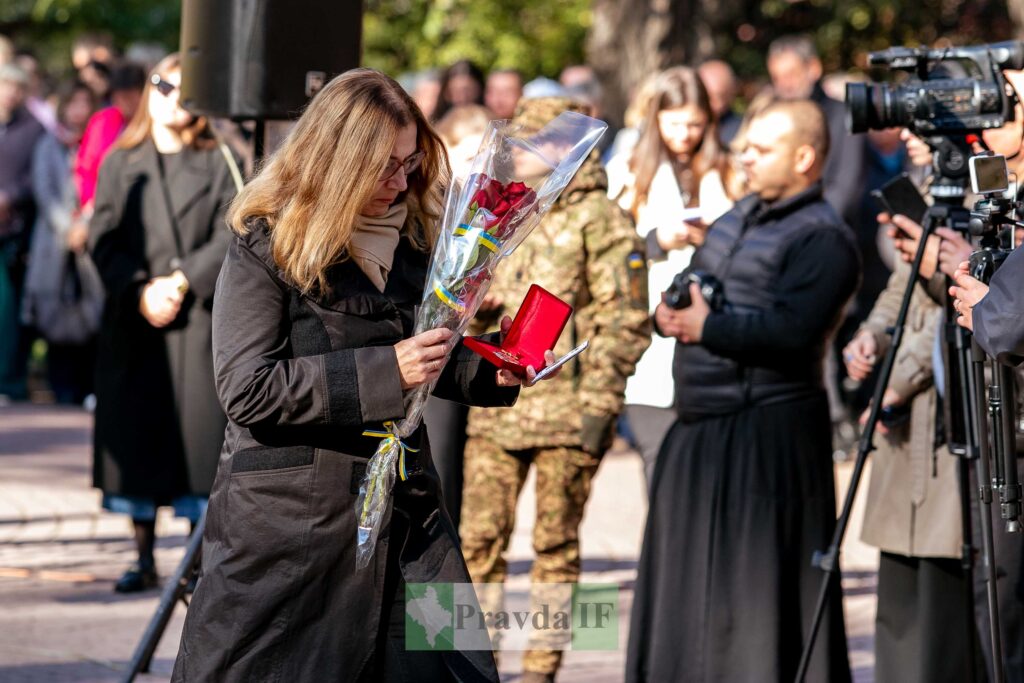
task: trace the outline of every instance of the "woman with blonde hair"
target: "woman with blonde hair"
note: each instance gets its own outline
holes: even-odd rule
[[[732,174],[727,151],[719,142],[715,117],[705,88],[695,69],[679,66],[658,74],[644,91],[644,117],[637,142],[631,150],[611,160],[608,167],[609,195],[634,216],[639,234],[646,239],[649,270],[649,303],[652,313],[675,275],[688,265],[694,246],[701,244],[706,227],[733,205],[725,184]],[[674,420],[672,382],[665,382],[665,374],[671,365],[675,341],[655,334],[626,387],[626,414],[633,440],[644,460],[648,484],[662,439]]]
[[[369,567],[356,569],[357,527],[355,503],[366,466],[380,439],[363,433],[405,416],[404,392],[439,377],[435,394],[475,405],[511,405],[517,398],[519,380],[506,371],[499,372],[459,345],[446,365],[445,353],[460,341],[448,329],[436,329],[412,336],[416,306],[421,302],[448,166],[442,144],[412,99],[393,80],[375,71],[357,68],[333,79],[317,94],[282,145],[233,204],[229,221],[236,234],[221,271],[214,311],[214,364],[218,393],[229,419],[203,541],[202,572],[186,621],[173,681],[395,681],[498,680],[491,651],[408,651],[405,645],[405,584],[470,581],[439,488],[425,429],[405,439],[408,480],[398,480]]]
[[[88,239],[89,249],[107,294],[98,339],[96,387],[94,485],[103,490],[105,508],[132,516],[140,561],[115,584],[118,592],[133,592],[156,586],[157,579],[153,557],[156,506],[173,504],[178,515],[198,521],[213,482],[226,422],[215,393],[211,347],[213,297],[217,275],[231,236],[224,222],[225,211],[236,190],[230,158],[212,138],[206,121],[179,106],[180,59],[171,54],[155,66],[143,92],[142,103],[101,168]]]

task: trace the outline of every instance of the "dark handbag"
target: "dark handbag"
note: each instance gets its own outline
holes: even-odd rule
[[[35,325],[49,343],[76,345],[86,343],[96,334],[99,328],[104,300],[104,293],[97,270],[88,255],[68,251],[64,258],[57,295],[53,301],[37,304],[35,312]]]

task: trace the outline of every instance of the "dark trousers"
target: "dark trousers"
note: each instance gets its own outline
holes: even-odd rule
[[[392,517],[391,543],[388,548],[389,554],[384,582],[384,598],[373,668],[364,680],[384,683],[416,683],[420,681],[452,682],[456,680],[445,663],[441,651],[407,651],[405,644],[405,599],[406,585],[400,569],[399,558],[408,530],[408,519],[396,509]]]
[[[95,340],[81,345],[59,344],[49,343],[47,349],[47,371],[50,387],[54,394],[56,402],[60,404],[81,404],[88,395],[94,392],[95,362],[96,349]]]
[[[432,457],[441,485],[445,505],[455,529],[460,529],[463,483],[463,469],[468,407],[457,403],[431,396],[428,400],[424,413],[424,420],[430,440]]]
[[[985,680],[984,666],[969,600],[970,587],[959,560],[946,558],[920,558],[882,552],[879,566],[875,642],[875,680],[879,683],[966,683]]]
[[[16,400],[22,400],[28,398],[27,381],[28,360],[34,335],[32,329],[21,325],[20,312],[25,273],[25,264],[19,243],[13,240],[0,240],[0,395],[5,395]]]

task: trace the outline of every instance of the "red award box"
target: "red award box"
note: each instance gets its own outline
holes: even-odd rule
[[[467,337],[464,341],[466,346],[499,368],[507,369],[520,376],[525,376],[527,366],[532,366],[538,371],[545,366],[544,352],[554,348],[573,311],[572,307],[538,285],[532,284],[514,319],[511,327],[500,347],[473,337]]]

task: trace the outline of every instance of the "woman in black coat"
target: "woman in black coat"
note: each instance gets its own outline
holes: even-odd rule
[[[231,237],[223,216],[236,189],[228,157],[210,136],[205,119],[194,117],[179,106],[180,65],[173,54],[155,66],[138,111],[103,164],[99,177],[94,214],[90,222],[89,247],[107,293],[98,344],[95,427],[94,485],[103,490],[105,508],[132,515],[140,561],[115,586],[122,593],[156,586],[153,552],[156,506],[173,504],[178,514],[197,522],[212,485],[226,424],[214,387],[211,342],[213,294],[217,276]]]
[[[375,71],[356,69],[337,77],[318,93],[281,147],[233,204],[230,221],[237,234],[221,270],[214,313],[214,359],[218,394],[230,420],[203,536],[202,573],[189,608],[173,681],[497,681],[496,667],[490,651],[412,652],[405,648],[405,582],[470,582],[441,494],[424,428],[407,438],[409,479],[396,482],[370,565],[358,570],[355,503],[366,465],[381,439],[363,434],[405,416],[404,392],[439,377],[435,393],[451,400],[490,406],[511,405],[517,398],[519,381],[507,371],[498,372],[458,344],[445,365],[445,352],[459,341],[450,331],[438,328],[412,337],[416,306],[421,302],[447,168],[442,145],[411,98],[393,80]]]

